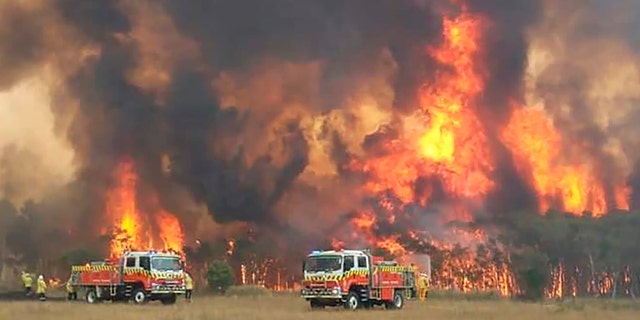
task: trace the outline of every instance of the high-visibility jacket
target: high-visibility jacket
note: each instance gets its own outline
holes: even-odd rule
[[[33,279],[32,279],[30,274],[26,273],[23,273],[21,277],[22,277],[22,282],[23,280],[24,287],[32,287],[32,285]]]
[[[71,281],[68,281],[66,284],[66,289],[68,293],[73,293],[75,292],[75,288],[72,286]]]
[[[47,287],[47,285],[44,279],[38,279],[37,284],[37,289],[36,293],[38,294],[42,294],[46,293]]]
[[[186,274],[185,279],[185,289],[188,290],[193,290],[193,280],[189,274]]]
[[[428,278],[424,276],[420,276],[418,279],[418,283],[417,283],[419,298],[422,300],[426,299],[426,297],[428,290],[429,284],[429,280]]]
[[[427,277],[422,276],[420,277],[419,278],[419,286],[423,289],[429,290],[428,289],[429,285],[429,281]]]

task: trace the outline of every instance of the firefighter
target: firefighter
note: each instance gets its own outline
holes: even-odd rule
[[[37,284],[37,288],[36,292],[40,301],[45,301],[46,299],[46,295],[47,285],[42,274],[38,276]]]
[[[71,301],[72,300],[77,300],[77,293],[75,288],[72,284],[72,278],[70,277],[66,284],[67,296],[67,300]]]
[[[193,280],[189,273],[187,271],[185,274],[185,299],[189,302],[191,302],[191,299],[193,287]]]
[[[420,273],[418,281],[419,297],[420,300],[423,301],[427,299],[428,294],[429,280],[427,275],[423,273]]]
[[[23,284],[24,288],[24,292],[26,296],[31,296],[32,294],[32,284],[33,280],[30,274],[25,271],[22,271],[21,277]]]

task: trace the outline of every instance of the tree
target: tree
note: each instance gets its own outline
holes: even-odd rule
[[[540,300],[544,298],[544,290],[548,280],[549,275],[548,264],[549,260],[547,255],[531,247],[526,247],[515,254],[512,255],[513,269],[517,282],[522,290],[521,297],[526,300]]]
[[[210,288],[214,291],[219,293],[224,294],[229,287],[235,283],[235,277],[233,271],[230,265],[223,261],[214,261],[209,267],[207,271],[207,282]]]

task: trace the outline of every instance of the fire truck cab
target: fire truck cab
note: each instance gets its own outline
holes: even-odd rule
[[[388,309],[402,309],[405,299],[411,299],[416,297],[416,269],[412,266],[401,266],[395,261],[385,261],[382,257],[374,256],[367,250],[332,250],[330,251],[315,251],[308,255],[303,264],[303,279],[301,294],[309,303],[312,309],[341,305],[349,309],[357,309],[361,307],[371,307],[377,305],[383,305]]]
[[[70,281],[74,287],[85,290],[87,303],[94,303],[105,300],[118,301],[127,301],[132,300],[136,303],[143,303],[154,300],[159,300],[165,304],[175,303],[178,295],[185,292],[183,264],[179,255],[170,253],[151,251],[129,251],[119,258],[91,262],[85,265],[77,266],[72,266]]]

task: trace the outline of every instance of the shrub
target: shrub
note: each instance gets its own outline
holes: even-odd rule
[[[224,261],[214,261],[209,267],[207,271],[207,282],[209,287],[215,292],[219,293],[224,294],[230,286],[234,284],[235,278],[232,268]]]

